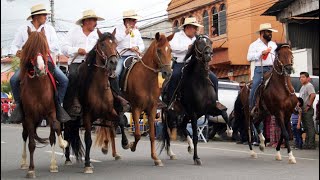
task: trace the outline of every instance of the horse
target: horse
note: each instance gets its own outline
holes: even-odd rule
[[[79,94],[81,106],[83,107],[83,112],[82,117],[85,130],[85,164],[84,173],[93,173],[93,169],[90,162],[90,151],[92,143],[91,130],[93,124],[98,118],[101,124],[96,124],[103,126],[112,128],[117,127],[120,121],[120,118],[113,106],[114,100],[109,81],[109,76],[112,76],[116,67],[118,60],[118,54],[116,50],[115,29],[112,34],[108,32],[102,34],[99,29],[97,30],[99,38],[96,44],[88,54],[85,61],[79,67],[79,77],[82,81],[79,84]],[[72,121],[65,124],[65,138],[69,141],[77,159],[78,160],[82,158],[84,152],[82,143],[79,136],[80,121]],[[128,146],[128,141],[126,135],[125,136],[123,125],[122,127],[122,146]],[[72,164],[69,157],[70,151],[68,147],[65,154],[66,158],[66,164]],[[101,137],[98,139],[103,140],[110,138],[110,136],[107,137]],[[112,121],[111,125],[107,125],[107,120]],[[115,153],[114,155],[117,159],[121,156]],[[104,136],[104,134],[100,135]],[[102,149],[103,153],[104,149]]]
[[[164,35],[157,32],[155,35],[155,40],[153,40],[151,44],[141,59],[136,62],[131,68],[131,70],[129,73],[126,85],[126,89],[123,89],[123,93],[127,100],[130,102],[132,115],[135,126],[135,130],[134,135],[135,141],[130,143],[130,148],[133,153],[136,149],[137,144],[141,137],[139,125],[139,118],[142,112],[145,112],[148,116],[148,120],[150,131],[149,131],[151,146],[151,156],[156,166],[163,166],[162,162],[157,156],[155,146],[155,130],[154,125],[158,101],[160,96],[160,89],[158,85],[158,74],[160,71],[165,79],[171,75],[171,59],[172,59],[170,46],[169,41],[173,38],[174,34],[172,34],[167,37]]]
[[[56,138],[54,133],[57,133],[59,145],[63,150],[68,145],[66,141],[64,141],[61,135],[61,128],[56,116],[55,95],[55,90],[54,86],[55,80],[51,81],[52,76],[49,72],[48,68],[49,62],[48,64],[49,47],[45,35],[44,28],[41,29],[41,32],[31,32],[31,30],[28,26],[28,39],[22,49],[20,68],[21,70],[20,76],[21,82],[21,101],[24,114],[23,115],[22,124],[23,128],[22,137],[24,142],[22,155],[21,168],[26,170],[28,167],[27,178],[35,178],[34,160],[33,157],[36,146],[35,141],[36,140],[41,143],[48,143],[43,139],[39,138],[36,132],[37,127],[39,126],[43,119],[47,119],[50,125],[50,143],[52,147],[52,155],[50,169],[51,172],[58,172],[58,167],[55,158],[55,144]],[[29,169],[26,160],[27,157],[26,152],[26,141],[29,136],[29,142],[30,162]]]
[[[201,165],[202,163],[197,152],[198,135],[197,128],[197,120],[204,115],[209,115],[213,116],[222,115],[225,121],[228,122],[228,116],[226,112],[219,109],[216,106],[217,95],[215,91],[212,83],[209,78],[209,68],[208,63],[211,59],[213,53],[212,48],[212,42],[207,35],[198,35],[190,50],[188,51],[184,60],[188,59],[191,55],[191,59],[183,69],[182,77],[179,83],[181,83],[179,88],[180,90],[178,103],[174,103],[174,111],[179,114],[183,115],[182,122],[176,122],[178,131],[182,132],[185,137],[187,137],[187,141],[189,145],[188,148],[189,153],[194,153],[193,158],[195,165]],[[167,118],[170,110],[164,110],[163,119],[163,142],[160,154],[165,147],[171,159],[175,159],[175,155],[170,148],[170,139],[168,131],[169,129],[176,119]],[[188,133],[186,127],[189,120],[191,120],[193,135],[193,143]],[[163,92],[163,99],[168,102],[170,101]]]
[[[258,126],[260,122],[264,120],[269,113],[275,116],[277,124],[281,127],[281,136],[278,142],[276,149],[276,160],[281,160],[280,147],[282,143],[283,139],[285,139],[285,143],[289,157],[289,163],[295,164],[296,162],[295,157],[294,157],[289,144],[289,136],[288,132],[290,127],[290,119],[296,105],[298,101],[296,96],[290,79],[290,75],[293,69],[292,67],[293,63],[293,57],[290,45],[288,44],[278,44],[272,70],[270,73],[264,73],[264,81],[260,85],[255,94],[257,97],[256,104],[257,102],[258,111],[256,117],[252,116],[249,110],[249,98],[250,90],[247,84],[241,91],[239,95],[241,100],[245,117],[245,122],[244,124],[245,130],[248,134],[248,141],[250,152],[251,157],[257,158],[257,154],[253,151],[251,143],[251,130],[250,126],[253,123],[257,130],[260,141],[259,149],[264,152],[265,144],[265,139]]]

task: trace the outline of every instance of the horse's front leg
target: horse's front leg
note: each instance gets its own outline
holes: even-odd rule
[[[163,166],[163,165],[162,161],[158,158],[156,151],[155,144],[155,124],[154,122],[156,114],[156,104],[155,104],[152,109],[148,114],[149,131],[149,135],[151,146],[151,156],[154,161],[155,165],[158,166]]]
[[[23,126],[23,128],[22,137],[24,142],[23,143],[22,159],[21,162],[21,169],[28,169],[28,166],[26,158],[27,158],[26,149],[26,143],[28,136],[28,132],[25,126]]]
[[[93,173],[93,168],[91,167],[90,156],[90,150],[92,145],[91,130],[91,118],[89,114],[87,113],[84,115],[83,122],[85,130],[85,136],[84,134],[86,150],[85,151],[85,164],[84,173],[90,174]]]
[[[34,158],[33,157],[36,145],[35,142],[35,128],[33,123],[32,122],[33,120],[29,118],[28,118],[24,120],[26,120],[26,122],[31,122],[27,126],[29,138],[29,144],[28,144],[30,155],[30,162],[28,171],[26,177],[29,178],[35,178],[34,162]]]
[[[52,126],[50,124],[50,137],[49,135],[50,144],[52,148],[52,153],[50,165],[50,172],[58,172],[58,168],[55,156],[55,145],[56,141],[55,132]]]
[[[130,143],[130,148],[133,153],[136,149],[137,144],[141,137],[140,130],[139,117],[141,113],[141,111],[136,108],[134,108],[132,112],[133,121],[134,121],[135,130],[134,134],[135,140],[133,143]]]
[[[123,117],[125,116],[123,112],[122,113],[121,112],[119,116],[120,120],[119,125],[121,132],[122,138],[121,142],[123,150],[124,149],[128,149],[129,147],[129,145],[127,137],[124,129],[125,123],[124,121],[127,120]]]
[[[198,158],[197,149],[198,138],[197,123],[197,119],[193,117],[191,120],[192,129],[193,133],[193,137],[194,149],[194,154],[193,158],[195,166],[196,165],[201,165],[202,163],[199,157]]]

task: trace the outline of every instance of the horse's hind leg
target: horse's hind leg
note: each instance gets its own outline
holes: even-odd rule
[[[92,145],[91,130],[91,118],[89,114],[85,114],[84,117],[83,122],[85,129],[85,147],[86,145],[85,154],[85,166],[84,173],[90,174],[93,173],[93,169],[91,165],[90,158],[90,150]]]
[[[26,119],[25,118],[26,122],[30,122],[31,123],[27,125],[29,138],[29,144],[28,144],[30,155],[30,163],[28,171],[26,177],[29,178],[35,178],[34,162],[34,158],[33,157],[36,145],[35,142],[35,128],[33,122],[32,124],[32,119]]]
[[[70,132],[71,134],[70,130],[71,126],[70,127],[70,122],[66,122],[65,124],[64,122],[64,139],[67,141],[71,140],[70,139]],[[65,165],[72,165],[72,163],[70,159],[70,145],[66,147],[65,150],[65,159],[66,157]]]
[[[58,137],[58,141],[60,148],[64,149],[68,146],[68,142],[66,141],[62,138],[61,127],[60,123],[56,118],[56,114],[57,113],[53,112],[48,117],[48,119],[50,123],[51,128],[52,126],[52,130],[54,130],[54,133],[55,131]]]
[[[21,162],[21,169],[26,169],[28,168],[27,159],[26,161],[27,156],[26,151],[26,143],[28,136],[28,132],[26,128],[25,127],[24,125],[23,128],[22,137],[24,142],[23,143],[22,159]]]
[[[56,141],[55,132],[52,126],[50,126],[50,135],[49,140],[50,138],[50,144],[52,148],[52,155],[50,165],[50,172],[58,172],[58,168],[55,156],[55,143]]]
[[[193,133],[193,137],[194,149],[194,154],[193,158],[195,166],[196,165],[201,165],[202,163],[199,157],[198,156],[197,151],[198,135],[197,124],[197,120],[194,116],[191,120],[192,129]]]
[[[115,159],[116,160],[120,160],[121,158],[121,156],[116,152],[115,139],[115,131],[113,127],[111,127],[110,130],[111,145],[112,147],[112,155]]]

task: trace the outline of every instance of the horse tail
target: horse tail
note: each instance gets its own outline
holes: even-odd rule
[[[110,129],[107,127],[97,127],[96,130],[96,135],[95,146],[100,147],[104,147],[106,141],[107,142],[111,142],[111,138],[110,133],[111,135]]]
[[[162,132],[162,138],[161,136],[162,142],[159,155],[162,153],[163,149],[168,149],[170,145],[170,136],[168,130],[169,126],[168,128],[168,118],[167,120],[168,113],[167,115],[168,111],[169,110],[164,109],[161,111],[162,123],[163,127]]]
[[[37,133],[36,131],[35,133],[35,137],[34,137],[36,141],[42,144],[47,144],[50,142],[48,140],[50,139],[46,138],[40,138]]]
[[[69,121],[64,124],[65,125],[64,132],[64,136],[65,140],[67,140],[70,145],[71,146],[69,146],[75,156],[77,160],[77,161],[82,160],[82,157],[84,157],[84,147],[80,138],[79,132],[80,126],[80,120],[77,120],[73,121]]]

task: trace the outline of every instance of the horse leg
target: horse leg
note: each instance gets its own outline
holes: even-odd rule
[[[286,118],[285,116],[286,119],[284,119],[284,125],[285,129],[284,127],[285,132],[284,130],[285,134],[284,132],[285,142],[287,147],[287,151],[288,153],[289,159],[288,163],[291,164],[296,164],[296,160],[294,156],[293,155],[291,148],[289,144],[289,135],[288,131],[290,127],[288,123],[290,122],[290,120],[291,114],[287,114]]]
[[[64,139],[68,142],[70,139],[70,128],[72,128],[68,125],[70,125],[70,122],[66,122],[65,124],[64,122]],[[65,165],[72,165],[72,163],[70,159],[70,145],[66,147],[65,150],[65,156],[66,160],[65,161]]]
[[[248,119],[246,118],[247,120],[245,122],[245,127],[248,137],[248,143],[250,151],[250,156],[253,158],[257,158],[257,154],[253,151],[252,144],[252,136],[251,138],[252,134],[251,125],[251,121],[250,119],[251,117],[248,117]],[[247,115],[249,116],[249,114]]]
[[[52,146],[52,154],[50,168],[50,172],[58,172],[58,168],[55,156],[55,143],[56,141],[55,132],[52,126],[50,126],[50,137],[49,137],[51,148]]]
[[[282,123],[283,115],[281,111],[280,114],[276,116],[274,117],[276,117],[276,121],[279,126],[280,126],[281,130],[281,134],[276,147],[276,155],[275,159],[279,161],[283,160],[282,159],[280,152],[281,145],[283,141],[283,135],[284,131],[282,129]]]
[[[232,137],[233,131],[231,126],[230,125],[229,118],[228,120],[228,115],[226,110],[223,110],[221,114],[227,126],[227,130],[226,131],[228,137]]]
[[[197,124],[197,120],[194,116],[191,120],[192,129],[193,133],[193,137],[194,149],[194,154],[193,158],[195,166],[196,165],[201,165],[202,163],[200,159],[197,154],[197,149],[198,137]]]
[[[85,114],[84,117],[83,122],[85,129],[85,147],[86,145],[85,154],[85,166],[84,173],[88,173],[89,174],[93,173],[93,168],[91,167],[90,156],[90,150],[92,145],[91,130],[91,118],[89,114]]]
[[[58,137],[58,141],[60,148],[64,149],[63,150],[68,146],[68,142],[66,141],[62,138],[61,127],[60,123],[57,119],[56,117],[56,113],[55,111],[51,113],[48,117],[49,122],[52,124],[50,125],[53,131],[56,132],[56,133]]]
[[[23,128],[22,137],[24,142],[23,143],[22,159],[21,162],[21,169],[26,169],[28,168],[27,159],[26,161],[27,156],[26,151],[26,143],[28,136],[28,132],[25,126],[23,126]]]
[[[163,164],[162,162],[157,156],[155,145],[155,124],[154,122],[156,114],[156,104],[155,104],[152,109],[152,110],[148,112],[149,116],[148,115],[149,131],[149,137],[151,145],[151,156],[154,161],[155,165],[158,166],[163,166]]]
[[[31,123],[27,125],[28,127],[29,142],[28,146],[30,154],[30,162],[28,171],[26,177],[29,178],[35,178],[34,162],[34,158],[33,157],[36,145],[35,142],[35,133],[34,129],[35,129],[33,122],[32,124],[32,119],[28,118],[27,117],[26,122],[30,122]]]
[[[116,132],[115,134],[115,130],[112,126],[110,129],[111,147],[112,145],[112,155],[115,159],[116,160],[120,160],[121,158],[121,157],[116,151],[115,140]]]
[[[124,116],[125,116],[123,112],[121,112],[119,116],[120,118],[119,126],[121,130],[122,140],[121,139],[122,148],[124,149],[128,149],[129,147],[128,139],[127,138],[124,128],[125,124],[124,120],[125,120]]]
[[[135,136],[135,141],[132,143],[130,143],[130,148],[133,153],[136,149],[137,144],[141,137],[140,130],[139,117],[141,113],[140,111],[135,108],[134,110],[133,108],[132,114],[135,127],[134,138]]]

